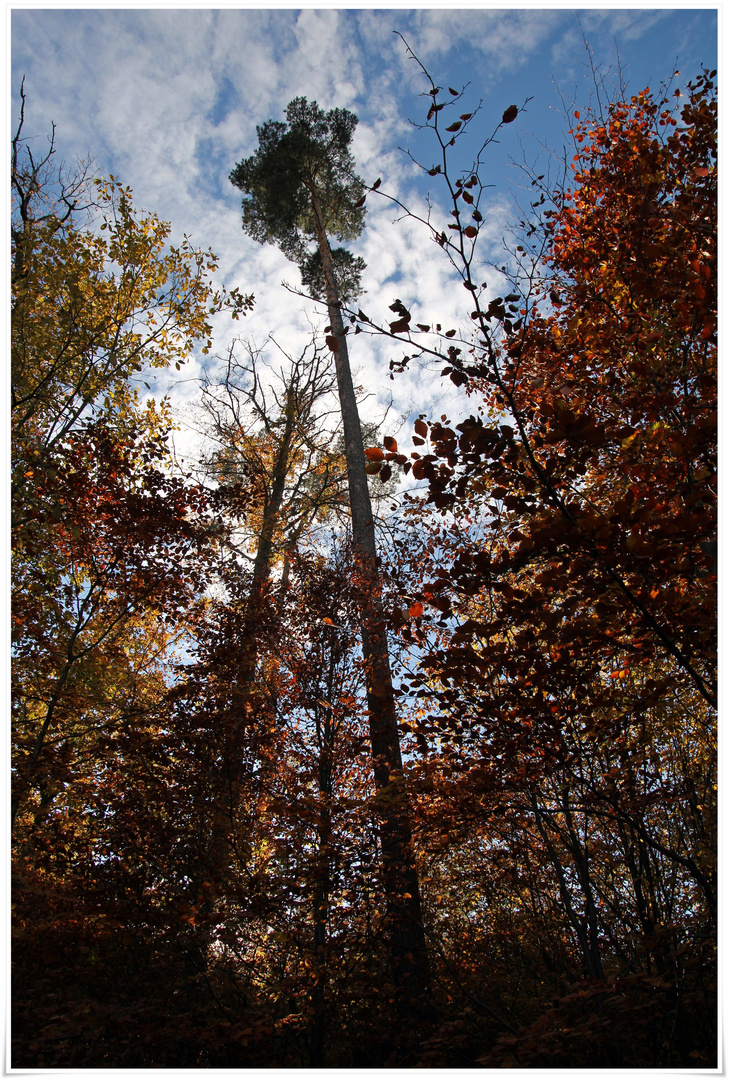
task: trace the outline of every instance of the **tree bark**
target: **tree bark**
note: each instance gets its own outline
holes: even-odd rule
[[[412,840],[408,794],[402,783],[403,771],[377,561],[373,516],[367,481],[362,436],[330,246],[324,227],[315,185],[309,188],[322,262],[334,357],[344,432],[355,566],[359,580],[362,647],[365,667],[370,736],[376,790],[383,793],[380,810],[380,836],[384,885],[387,899],[392,964],[400,1011],[403,1016],[428,1018],[429,967],[422,917],[419,885]]]

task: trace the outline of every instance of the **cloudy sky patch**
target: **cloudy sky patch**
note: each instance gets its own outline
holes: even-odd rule
[[[353,146],[360,173],[369,185],[381,175],[382,188],[426,217],[429,191],[433,220],[447,221],[446,193],[397,148],[406,146],[426,166],[437,160],[437,148],[411,121],[423,123],[428,84],[393,30],[402,33],[439,86],[468,87],[459,112],[481,107],[457,161],[465,169],[508,105],[533,100],[488,152],[488,215],[479,240],[483,262],[500,259],[501,238],[513,208],[512,185],[521,181],[509,160],[539,154],[539,143],[560,151],[566,128],[556,87],[586,103],[592,80],[583,33],[608,84],[616,67],[616,48],[630,92],[669,77],[677,64],[682,82],[716,63],[716,11],[709,9],[460,9],[452,7],[434,9],[65,9],[19,8],[12,11],[12,112],[17,115],[19,85],[24,75],[27,100],[25,134],[44,142],[55,121],[59,158],[93,157],[101,174],[113,173],[133,188],[135,205],[172,222],[172,242],[187,234],[195,245],[215,250],[220,259],[219,283],[256,294],[256,310],[240,323],[217,317],[215,351],[224,355],[232,338],[241,334],[263,344],[271,333],[296,356],[310,338],[312,322],[324,328],[322,310],[281,287],[282,279],[298,288],[298,271],[275,248],[256,245],[240,228],[240,193],[227,180],[233,166],[256,150],[256,125],[282,117],[289,100],[301,94],[325,108],[346,107],[360,116]],[[468,297],[425,228],[403,218],[396,206],[371,193],[365,231],[353,249],[368,262],[361,305],[372,318],[385,323],[394,298],[414,306],[414,320],[468,329]],[[390,381],[389,362],[407,351],[395,343],[362,334],[353,339],[352,360],[370,394],[363,410],[375,417],[392,398],[399,413],[443,412],[443,395],[461,410],[468,406],[437,373],[412,366]],[[203,359],[199,356],[165,384],[175,400],[188,403],[194,397]],[[499,289],[495,274],[484,266],[482,279]]]

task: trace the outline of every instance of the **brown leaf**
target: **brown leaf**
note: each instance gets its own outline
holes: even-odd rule
[[[518,114],[518,109],[516,105],[510,105],[504,112],[502,116],[502,124],[508,124],[514,121]]]
[[[370,461],[380,461],[384,460],[384,452],[378,447],[370,447],[365,449],[365,457]]]

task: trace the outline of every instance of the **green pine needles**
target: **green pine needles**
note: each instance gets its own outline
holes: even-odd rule
[[[318,300],[324,293],[320,253],[311,246],[317,237],[316,216],[318,212],[325,234],[340,241],[352,241],[360,235],[364,226],[365,207],[363,201],[366,189],[364,182],[356,173],[350,146],[357,119],[353,113],[339,108],[325,112],[315,103],[301,97],[293,100],[286,109],[286,121],[268,121],[257,128],[259,146],[253,155],[237,164],[230,175],[231,182],[242,191],[243,229],[258,242],[276,244],[288,258],[300,267],[304,283]],[[350,299],[360,291],[359,279],[365,263],[339,247],[332,252],[341,300]]]

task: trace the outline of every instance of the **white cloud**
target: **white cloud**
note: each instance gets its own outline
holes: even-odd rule
[[[530,57],[554,31],[556,25],[563,17],[563,12],[530,9],[504,11],[496,10],[481,11],[469,9],[439,8],[422,10],[418,13],[417,30],[410,44],[420,60],[426,65],[441,56],[468,45],[480,51],[488,62],[479,73],[482,82],[485,74],[489,85],[506,72],[514,71],[529,62]]]

